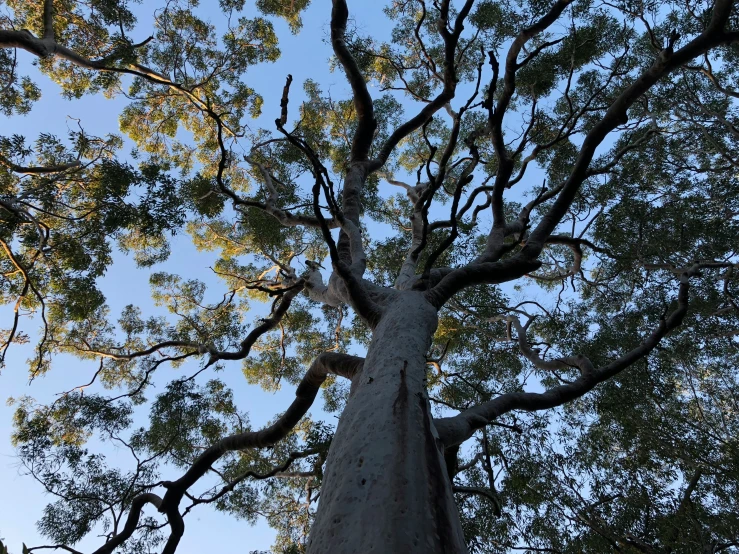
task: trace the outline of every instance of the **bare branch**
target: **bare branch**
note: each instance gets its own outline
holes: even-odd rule
[[[283,127],[287,124],[288,111],[289,95],[290,86],[293,80],[292,75],[288,74],[285,85],[284,86],[280,104],[281,108],[281,113],[280,122]]]

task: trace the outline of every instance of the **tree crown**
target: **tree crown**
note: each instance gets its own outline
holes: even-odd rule
[[[9,0],[0,21],[0,108],[6,116],[44,108],[39,85],[19,72],[18,57],[30,56],[67,98],[97,94],[126,99],[117,133],[94,138],[81,125],[66,137],[11,135],[0,138],[0,232],[3,303],[9,307],[0,354],[31,340],[30,379],[56,369],[66,353],[94,363],[89,384],[76,383],[50,403],[18,398],[13,439],[24,467],[55,497],[38,522],[42,533],[67,551],[94,529],[102,529],[107,541],[94,552],[176,550],[189,512],[206,503],[250,522],[263,514],[278,532],[276,551],[304,551],[334,426],[306,415],[321,388],[326,411],[340,413],[355,379],[377,326],[396,296],[416,291],[438,311],[438,326],[427,356],[427,387],[470,549],[475,552],[735,552],[739,548],[737,382],[739,170],[738,147],[739,9],[731,0],[671,2],[395,0],[383,10],[390,32],[353,23],[345,0],[333,0],[331,9],[305,1],[171,1],[151,12],[125,1]],[[279,59],[278,20],[299,34],[308,9],[325,11],[333,57],[305,63],[327,63],[348,81],[349,94],[337,97],[324,83],[286,76],[280,95],[264,97],[249,72]],[[152,300],[169,314],[151,317],[135,302],[113,315],[99,283],[106,271],[115,271],[116,249],[151,271]],[[216,373],[240,365],[247,381],[267,389],[295,387],[296,400],[264,429],[252,429],[242,403]],[[174,233],[187,233],[197,248],[215,253],[214,280],[165,271]],[[125,446],[134,469],[117,468],[90,446],[92,437]],[[166,364],[183,368],[180,376],[152,385]],[[24,327],[26,314],[36,314],[40,331]]]

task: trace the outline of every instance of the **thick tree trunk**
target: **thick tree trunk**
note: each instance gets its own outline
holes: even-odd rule
[[[308,549],[310,554],[391,553],[458,554],[467,552],[458,514],[431,418],[425,384],[425,356],[437,324],[437,313],[419,291],[397,292],[374,333],[364,366],[341,418],[329,454],[315,523],[311,531]]]

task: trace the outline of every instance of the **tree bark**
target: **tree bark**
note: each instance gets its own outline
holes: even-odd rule
[[[437,312],[420,291],[401,291],[391,298],[375,331],[363,369],[355,378],[353,389],[339,423],[328,457],[316,520],[311,531],[308,548],[309,554],[390,553],[458,554],[467,552],[458,513],[430,412],[425,383],[426,353],[437,325]]]

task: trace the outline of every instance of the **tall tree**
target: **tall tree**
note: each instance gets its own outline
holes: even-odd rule
[[[94,553],[174,551],[185,539],[186,516],[202,503],[251,521],[262,513],[278,531],[277,551],[320,553],[391,552],[717,553],[739,551],[739,421],[738,336],[739,152],[739,8],[733,0],[662,2],[395,0],[384,11],[394,26],[387,40],[351,26],[345,0],[313,6],[329,15],[333,65],[347,77],[352,97],[337,100],[312,81],[304,83],[305,100],[294,110],[288,74],[281,98],[263,98],[246,83],[249,67],[279,58],[273,18],[284,18],[296,34],[309,1],[221,0],[222,21],[205,20],[197,0],[171,0],[154,13],[153,34],[137,44],[128,36],[138,22],[127,1],[8,0],[0,32],[1,107],[7,114],[29,110],[41,91],[17,70],[17,56],[28,55],[72,98],[90,94],[125,95],[130,101],[120,117],[122,131],[137,144],[137,160],[120,161],[121,138],[73,133],[68,146],[55,137],[7,137],[1,141],[3,300],[16,308],[2,347],[32,338],[19,327],[19,312],[36,311],[44,318],[30,375],[54,370],[56,355],[66,353],[99,362],[89,384],[71,389],[46,406],[25,397],[17,402],[15,441],[24,466],[57,499],[45,509],[38,526],[55,544],[66,551],[96,527],[107,539]],[[134,299],[115,322],[94,283],[111,263],[113,240],[146,267],[167,259],[169,235],[185,226],[198,247],[220,253],[214,269],[226,286],[222,300],[208,304],[204,282],[159,271],[151,277],[154,300],[169,309],[172,318],[145,317]],[[252,384],[295,387],[295,400],[264,429],[252,429],[235,396],[212,372],[239,361]],[[111,467],[86,444],[93,435],[124,446],[136,461],[131,471]],[[322,386],[327,409],[341,413],[336,428],[306,416]],[[153,390],[151,380],[164,364],[188,363],[189,373]],[[277,116],[273,129],[251,129],[245,121],[265,108]],[[269,317],[248,321],[247,308],[270,300]],[[133,412],[149,406],[148,425],[134,428]]]

